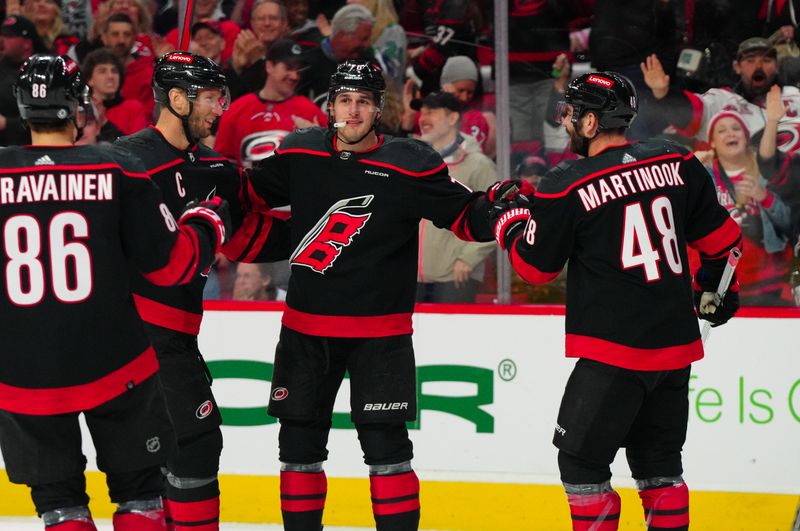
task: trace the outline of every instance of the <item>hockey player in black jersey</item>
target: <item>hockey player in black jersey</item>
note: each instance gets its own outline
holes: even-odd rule
[[[496,224],[496,239],[508,253],[514,269],[528,282],[541,283],[555,278],[569,259],[566,312],[566,356],[579,358],[565,389],[554,436],[561,476],[567,494],[574,530],[617,530],[621,501],[610,485],[610,465],[620,447],[625,447],[628,462],[638,487],[649,530],[687,530],[689,525],[688,490],[682,478],[681,450],[686,437],[690,364],[704,357],[691,291],[700,317],[720,325],[733,316],[739,305],[735,281],[719,308],[705,301],[718,285],[730,250],[741,245],[741,230],[719,204],[707,173],[693,154],[671,142],[656,140],[627,144],[624,133],[638,112],[635,89],[626,77],[610,72],[583,74],[567,87],[562,117],[573,151],[587,158],[560,164],[544,176],[528,210],[527,205],[505,211]],[[702,265],[691,280],[685,245],[698,249]]]
[[[78,415],[83,412],[96,449],[98,467],[106,473],[110,499],[119,505],[112,519],[115,531],[153,531],[166,529],[161,497],[163,489],[160,467],[176,444],[157,373],[158,364],[134,305],[125,271],[129,264],[151,282],[167,286],[191,281],[210,265],[225,236],[225,223],[214,210],[222,207],[218,201],[202,203],[186,211],[177,222],[162,202],[161,194],[134,156],[115,147],[72,146],[81,126],[82,107],[89,104],[89,90],[80,78],[78,65],[66,56],[35,55],[23,65],[14,91],[22,119],[31,130],[33,145],[0,149],[0,224],[3,228],[2,266],[4,291],[1,298],[3,354],[0,358],[0,445],[10,481],[29,485],[33,502],[48,531],[88,531],[96,529],[88,508]]]
[[[273,377],[268,413],[280,419],[281,507],[286,531],[319,531],[328,487],[323,468],[334,400],[346,370],[349,374],[352,417],[369,470],[373,509],[378,531],[416,531],[419,519],[419,482],[411,467],[412,449],[405,422],[416,418],[416,391],[411,319],[415,299],[419,221],[424,217],[468,240],[491,241],[492,234],[483,193],[473,193],[448,175],[447,166],[435,150],[420,141],[376,135],[375,129],[383,107],[385,85],[381,72],[369,63],[349,61],[340,65],[331,79],[328,99],[329,129],[312,128],[291,133],[271,157],[249,172],[249,192],[272,207],[291,204],[291,275]]]
[[[152,85],[160,114],[155,125],[118,141],[118,145],[133,153],[143,162],[146,172],[161,188],[163,199],[171,212],[180,212],[188,201],[217,196],[229,200],[235,233],[225,251],[233,259],[243,261],[269,261],[288,257],[288,232],[273,230],[272,217],[255,212],[239,201],[240,170],[225,158],[201,143],[201,139],[209,136],[214,123],[228,105],[228,92],[225,76],[220,66],[205,57],[185,52],[172,52],[156,61]],[[197,277],[191,284],[174,287],[155,286],[136,272],[132,281],[135,302],[156,352],[161,368],[160,374],[166,394],[167,404],[178,435],[178,450],[167,462],[165,507],[170,530],[216,531],[219,525],[219,489],[217,476],[222,445],[221,419],[211,388],[211,378],[197,346],[197,338],[202,318],[202,299],[206,276]]]

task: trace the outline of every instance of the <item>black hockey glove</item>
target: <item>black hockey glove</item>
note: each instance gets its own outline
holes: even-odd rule
[[[739,308],[738,282],[734,273],[729,287],[719,306],[714,304],[714,299],[721,277],[721,271],[717,273],[701,266],[696,272],[693,284],[695,308],[700,319],[709,321],[715,327],[724,324],[733,317]]]
[[[223,244],[226,242],[232,231],[232,224],[229,206],[227,201],[218,196],[202,201],[194,200],[188,203],[179,219],[179,224],[194,224],[205,227],[205,230],[209,230],[211,235],[215,242],[215,253],[219,252]]]

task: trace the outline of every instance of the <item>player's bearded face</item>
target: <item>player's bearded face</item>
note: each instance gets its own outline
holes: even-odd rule
[[[213,125],[223,112],[224,106],[223,98],[226,97],[220,89],[203,89],[198,94],[194,102],[192,113],[189,119],[189,124],[190,130],[194,138],[198,139],[205,138],[211,135]]]
[[[588,138],[578,133],[583,127],[583,123],[582,119],[579,119],[577,125],[578,130],[576,130],[576,126],[572,121],[572,114],[573,110],[571,104],[567,110],[566,115],[561,119],[569,136],[570,142],[570,150],[574,153],[583,156],[588,156],[589,140]]]
[[[337,134],[344,140],[350,142],[356,142],[370,130],[378,115],[379,111],[375,103],[373,95],[368,92],[341,92],[337,94],[332,109],[334,122],[345,123],[344,127],[337,128]]]

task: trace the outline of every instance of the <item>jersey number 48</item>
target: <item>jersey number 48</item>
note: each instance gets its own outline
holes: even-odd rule
[[[683,270],[671,202],[668,197],[657,197],[650,205],[650,215],[660,236],[660,248],[655,247],[647,224],[642,204],[638,202],[629,204],[625,208],[625,218],[622,238],[621,261],[623,269],[629,269],[642,266],[647,282],[660,281],[661,273],[657,263],[664,257],[670,270],[676,275],[682,274]]]

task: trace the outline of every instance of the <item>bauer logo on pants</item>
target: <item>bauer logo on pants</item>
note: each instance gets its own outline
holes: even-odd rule
[[[196,417],[199,419],[203,419],[209,416],[213,410],[214,407],[212,402],[210,400],[206,400],[197,408],[196,413]]]

